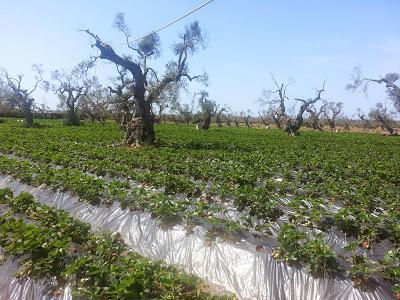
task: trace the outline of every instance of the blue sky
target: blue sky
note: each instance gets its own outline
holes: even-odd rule
[[[207,88],[211,98],[238,111],[250,109],[254,113],[261,109],[256,102],[264,88],[272,88],[271,73],[281,82],[294,81],[288,92],[291,97],[311,97],[323,81],[327,79],[325,98],[330,101],[342,101],[349,116],[360,106],[366,111],[378,101],[386,99],[383,85],[371,88],[368,98],[361,94],[354,95],[344,90],[354,65],[361,65],[365,74],[371,77],[400,71],[400,0],[311,1],[290,0],[282,1],[244,1],[214,0],[213,2],[187,18],[160,32],[163,54],[154,65],[162,71],[164,65],[171,57],[170,46],[184,26],[197,19],[208,37],[208,46],[190,60],[190,70],[194,73],[200,73],[204,70],[210,75],[210,84]],[[23,74],[28,88],[32,81],[31,64],[42,64],[50,78],[50,71],[60,68],[69,69],[81,60],[97,53],[90,45],[92,40],[76,30],[80,28],[90,29],[112,45],[118,53],[128,52],[123,45],[123,37],[111,26],[116,12],[123,12],[135,38],[171,21],[205,1],[201,0],[93,1],[62,0],[10,1],[0,0],[0,23],[2,44],[0,48],[0,66],[14,74]],[[104,63],[99,63],[93,72],[104,80],[114,75],[113,68]],[[57,97],[51,93],[38,93],[37,102],[45,102],[53,108],[57,105]],[[192,85],[192,91],[198,90],[202,86]],[[183,94],[183,99],[191,96]]]

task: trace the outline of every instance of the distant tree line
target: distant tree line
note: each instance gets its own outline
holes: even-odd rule
[[[302,126],[319,131],[328,130],[332,131],[349,130],[354,126],[366,131],[381,127],[387,135],[398,135],[396,119],[400,111],[400,73],[390,73],[378,78],[370,78],[363,76],[360,67],[354,68],[351,80],[345,88],[350,91],[360,91],[367,93],[369,86],[373,84],[384,86],[391,105],[387,106],[380,102],[367,113],[360,109],[351,117],[346,117],[343,112],[344,102],[325,99],[326,81],[306,98],[297,96],[290,99],[287,92],[293,82],[281,83],[273,76],[271,88],[264,89],[258,101],[263,108],[255,114],[248,110],[236,112],[212,99],[207,91],[203,89],[195,93],[190,101],[182,101],[181,91],[186,89],[193,80],[207,86],[208,77],[206,73],[191,75],[189,71],[189,59],[201,48],[205,49],[205,38],[197,21],[185,27],[172,47],[175,58],[166,63],[164,71],[157,70],[150,65],[151,61],[160,58],[160,38],[155,32],[137,41],[131,41],[131,31],[126,23],[124,14],[118,12],[114,21],[114,27],[123,35],[128,54],[117,54],[111,46],[103,41],[98,35],[87,29],[81,31],[89,36],[94,42],[94,46],[100,51],[100,55],[82,61],[69,70],[60,69],[52,71],[49,79],[44,79],[44,71],[40,65],[33,65],[34,79],[32,86],[26,86],[23,75],[11,74],[0,68],[0,117],[18,117],[24,119],[24,126],[35,127],[34,118],[64,118],[67,126],[79,126],[83,120],[103,123],[108,119],[114,119],[125,132],[123,145],[136,146],[153,144],[156,138],[153,124],[164,122],[172,122],[182,124],[195,124],[199,130],[208,130],[213,123],[218,127],[254,127],[276,128],[294,136],[299,135]],[[111,62],[115,67],[116,73],[108,85],[101,83],[97,77],[89,75],[99,59]],[[39,105],[33,95],[39,90],[53,93],[59,98],[58,111],[51,111],[44,105]]]

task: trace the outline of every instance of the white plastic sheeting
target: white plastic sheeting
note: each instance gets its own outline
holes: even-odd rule
[[[228,243],[218,239],[211,244],[206,242],[206,230],[197,225],[190,234],[184,226],[178,225],[168,229],[162,228],[157,220],[151,218],[150,213],[122,211],[116,203],[112,207],[92,206],[80,202],[74,197],[66,193],[52,191],[43,187],[34,188],[21,183],[9,176],[0,178],[0,188],[10,187],[17,193],[26,191],[37,197],[40,202],[65,210],[75,217],[91,224],[93,229],[104,229],[119,233],[130,248],[138,253],[155,260],[163,260],[169,264],[178,265],[185,270],[198,276],[215,285],[222,286],[227,290],[233,292],[241,299],[347,299],[393,299],[390,289],[383,284],[379,284],[375,289],[367,291],[354,288],[350,279],[337,277],[331,278],[317,278],[310,275],[303,269],[290,266],[285,263],[275,261],[271,256],[271,249],[267,246],[265,251],[256,251],[256,245],[244,240],[238,243]],[[29,297],[23,299],[41,299]],[[13,280],[10,284],[16,284]]]
[[[69,287],[67,285],[61,292],[61,294],[57,297],[50,295],[51,283],[43,280],[37,281],[30,279],[17,279],[12,276],[18,268],[18,263],[8,260],[0,265],[0,300],[41,300],[72,300],[70,293]]]

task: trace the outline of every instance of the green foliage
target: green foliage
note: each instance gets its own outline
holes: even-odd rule
[[[39,203],[30,194],[22,193],[15,199],[9,189],[0,189],[0,203],[7,206],[12,210],[0,217],[0,245],[6,256],[11,256],[18,259],[21,266],[14,276],[19,278],[30,277],[40,279],[55,276],[60,284],[68,282],[71,286],[73,295],[91,299],[207,299],[216,298],[202,292],[202,282],[197,278],[188,275],[176,269],[157,262],[153,262],[134,253],[129,251],[118,234],[111,235],[107,233],[93,234],[89,233],[90,226],[74,219],[64,212]],[[37,221],[29,225],[23,219],[32,219]],[[54,286],[53,294],[63,286]],[[3,262],[7,257],[1,257]]]
[[[400,245],[400,213],[398,206],[400,195],[400,139],[391,139],[371,134],[345,133],[338,135],[327,132],[305,132],[294,140],[280,131],[239,128],[211,128],[207,134],[195,130],[193,126],[179,126],[167,124],[156,126],[158,140],[157,146],[134,149],[110,146],[121,140],[123,134],[115,124],[107,123],[100,129],[98,124],[87,124],[81,127],[64,127],[60,121],[41,121],[48,126],[36,131],[23,128],[11,119],[0,127],[0,174],[10,174],[24,182],[36,186],[45,184],[52,188],[68,191],[90,204],[120,202],[123,208],[148,211],[161,220],[177,218],[190,223],[200,218],[210,223],[214,231],[221,235],[249,230],[268,235],[277,221],[288,220],[294,227],[285,229],[288,237],[283,238],[276,254],[293,262],[299,262],[316,272],[333,269],[332,253],[316,232],[328,232],[332,229],[357,240],[356,247],[361,251],[367,251],[387,239],[394,245],[387,251],[395,251]],[[228,214],[228,207],[242,213],[243,217],[234,222],[220,216]],[[305,246],[317,254],[314,261],[305,260],[303,256]],[[141,187],[132,189],[128,187],[127,180],[135,180]],[[307,236],[296,241],[298,228]],[[19,158],[8,157],[4,154],[13,154]],[[375,257],[371,264],[380,263]],[[295,247],[288,247],[293,241]],[[349,249],[346,259],[351,255]]]
[[[335,258],[335,254],[329,246],[325,243],[320,235],[311,238],[304,232],[300,231],[292,224],[285,224],[282,228],[278,236],[278,240],[280,244],[279,248],[275,251],[273,255],[275,259],[283,259],[289,262],[301,262],[308,266],[311,272],[315,274],[324,273],[334,273],[339,271],[339,266]]]

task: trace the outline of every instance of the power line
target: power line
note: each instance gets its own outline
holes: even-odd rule
[[[134,42],[138,41],[148,36],[158,32],[170,26],[184,18],[195,12],[213,1],[215,0],[209,0],[204,3],[198,6],[182,16],[163,26],[159,28],[154,30],[143,36],[134,40]]]

